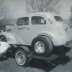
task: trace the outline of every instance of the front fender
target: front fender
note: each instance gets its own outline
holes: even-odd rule
[[[4,32],[0,34],[0,35],[4,35],[6,38],[8,43],[11,44],[24,44],[24,41],[18,36],[14,33],[13,33]]]

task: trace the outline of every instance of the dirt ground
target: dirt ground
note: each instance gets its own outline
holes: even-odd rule
[[[27,67],[21,67],[17,65],[14,59],[15,58],[9,58],[5,60],[6,59],[0,59],[0,72],[72,72],[72,50],[68,53],[67,54],[64,58],[59,58],[54,61],[50,63],[47,63],[43,61],[35,59],[33,59]]]
[[[0,60],[0,72],[72,72],[72,50],[71,48],[70,52],[67,53],[66,56],[62,57],[64,58],[59,58],[50,63],[48,63],[44,61],[41,60],[33,59],[27,67],[21,67],[17,65],[14,59],[15,58],[1,59]]]

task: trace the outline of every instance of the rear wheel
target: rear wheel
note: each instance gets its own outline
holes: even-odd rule
[[[50,40],[51,39],[45,36],[40,36],[36,38],[35,38],[32,43],[32,49],[35,54],[45,56],[51,55],[49,54],[52,52],[53,46],[52,41]]]

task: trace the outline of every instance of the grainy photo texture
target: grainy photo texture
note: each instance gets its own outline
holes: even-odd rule
[[[0,72],[72,72],[72,0],[0,0]]]

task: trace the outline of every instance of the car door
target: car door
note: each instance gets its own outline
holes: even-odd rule
[[[41,34],[41,31],[45,31],[46,29],[46,21],[45,17],[41,16],[36,15],[38,16],[33,16],[32,15],[31,20],[30,33],[30,41],[34,39],[40,32]]]
[[[30,25],[29,22],[29,17],[22,17],[24,18],[20,18],[17,20],[17,24],[18,28],[17,26],[18,30],[18,35],[20,38],[24,43],[25,44],[27,45],[28,43],[29,38],[30,34],[30,27],[29,29]]]

